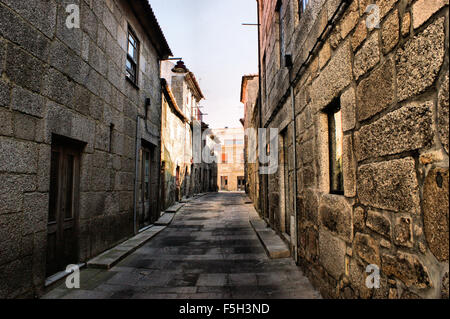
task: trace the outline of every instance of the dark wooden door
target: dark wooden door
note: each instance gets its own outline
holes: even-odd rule
[[[289,182],[289,166],[288,139],[287,128],[282,134],[282,156],[283,174],[284,196],[284,222],[285,220],[284,228],[284,232],[288,235],[290,235],[291,225],[291,219],[290,198],[290,194],[291,186]]]
[[[245,189],[245,177],[241,176],[239,177],[237,177],[237,185],[238,191],[244,191]]]
[[[150,225],[151,221],[151,158],[151,153],[150,149],[146,148],[141,148],[141,157],[140,161],[141,165],[141,183],[140,188],[141,192],[140,201],[140,207],[141,207],[138,218],[138,223],[139,229],[143,228]]]
[[[160,176],[161,180],[160,189],[160,200],[161,206],[163,210],[167,209],[169,207],[166,207],[166,175],[165,177],[166,171],[166,164],[164,160],[161,164],[161,171]]]
[[[223,190],[227,191],[228,189],[228,177],[226,176],[222,176],[221,179],[221,190]]]
[[[180,191],[181,187],[180,174],[180,168],[181,167],[177,166],[176,171],[176,179],[175,184],[176,188],[175,199],[177,202],[180,201]]]
[[[51,165],[49,207],[48,221],[47,264],[46,271],[49,276],[66,269],[67,265],[78,263],[78,211],[79,189],[80,157],[80,151],[78,148],[60,144],[53,144],[51,152]]]

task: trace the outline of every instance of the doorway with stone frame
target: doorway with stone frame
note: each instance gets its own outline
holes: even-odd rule
[[[68,265],[79,263],[79,211],[81,154],[85,144],[64,137],[53,135],[52,138],[50,172],[50,182],[49,205],[47,228],[47,243],[46,276],[48,277],[65,270]]]

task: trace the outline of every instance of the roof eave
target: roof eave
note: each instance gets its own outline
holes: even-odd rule
[[[147,0],[128,0],[129,3],[134,13],[140,22],[143,26],[145,31],[158,53],[160,59],[164,60],[173,55],[171,50],[151,6]]]

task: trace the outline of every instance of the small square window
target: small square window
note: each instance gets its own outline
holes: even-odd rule
[[[126,70],[126,76],[133,84],[137,85],[138,79],[138,73],[139,67],[138,69],[139,57],[139,42],[137,38],[133,32],[130,27],[128,34],[128,47],[127,51]]]
[[[335,100],[326,111],[328,119],[328,135],[330,176],[330,192],[334,194],[344,195],[343,170],[343,139],[342,118],[342,114],[339,101]]]

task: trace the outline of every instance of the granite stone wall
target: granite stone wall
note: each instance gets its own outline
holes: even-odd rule
[[[291,196],[292,180],[286,187],[282,180],[282,170],[269,176],[267,213],[261,209],[261,215],[267,216],[271,226],[282,234],[283,205],[295,200],[297,210],[292,212],[298,234],[295,239],[292,234],[289,242],[298,255],[297,261],[324,296],[334,298],[448,298],[448,255],[449,233],[448,174],[448,80],[449,6],[446,0],[390,0],[386,1],[352,0],[341,6],[341,1],[310,0],[305,12],[298,14],[298,1],[282,0],[280,13],[284,40],[280,41],[276,1],[259,1],[261,25],[262,113],[264,127],[287,128],[292,135],[294,122],[297,148],[296,166],[288,169],[297,177],[298,193]],[[340,102],[342,114],[344,195],[330,195],[327,117],[323,110],[335,100]],[[379,267],[381,276],[380,289],[369,289],[366,285],[366,267],[373,264]],[[366,22],[374,16],[365,10],[369,4],[377,4],[379,11],[379,27],[369,28]],[[282,51],[292,55],[293,68],[284,67],[279,43],[286,45]],[[290,83],[294,86],[294,102],[290,94]],[[317,41],[324,30],[322,41]],[[291,116],[294,105],[295,119]]]
[[[258,94],[259,88],[259,75],[254,75],[252,76],[244,76],[241,88],[241,101],[244,105],[244,132],[247,133],[254,129],[256,134],[260,125],[259,116]],[[246,186],[246,192],[250,198],[254,203],[256,208],[259,209],[259,164],[257,160],[258,141],[256,137],[246,133],[245,140],[244,153],[245,167],[244,167]]]
[[[151,104],[148,110],[147,131],[140,133],[141,138],[155,144],[156,150],[160,153],[161,94],[159,74],[159,55],[127,2],[120,0],[0,0],[0,298],[29,297],[41,294],[45,278],[51,147],[53,136],[58,135],[81,142],[85,145],[81,157],[79,209],[79,261],[84,262],[133,234],[133,199],[137,116],[145,117],[145,99],[150,98]],[[128,25],[132,26],[141,44],[138,88],[127,81],[125,75]],[[80,7],[81,29],[68,29],[65,24],[68,14],[65,7],[74,3]]]

